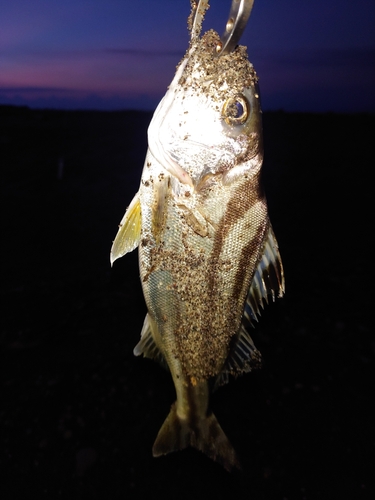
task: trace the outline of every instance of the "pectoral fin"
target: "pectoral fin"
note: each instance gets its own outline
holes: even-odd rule
[[[124,216],[119,225],[119,229],[114,241],[111,249],[110,260],[112,266],[114,261],[135,249],[139,245],[141,230],[141,208],[139,196],[139,193],[137,193],[127,209]]]

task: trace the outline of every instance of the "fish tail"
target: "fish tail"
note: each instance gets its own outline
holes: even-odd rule
[[[204,418],[195,419],[192,421],[187,418],[182,418],[178,416],[176,403],[174,403],[171,408],[170,412],[159,431],[153,447],[153,456],[156,457],[186,448],[190,446],[199,450],[215,461],[219,463],[230,472],[233,468],[242,469],[234,449],[223,431],[214,414],[211,412]]]

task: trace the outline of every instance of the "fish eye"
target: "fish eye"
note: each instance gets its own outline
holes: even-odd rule
[[[250,106],[248,100],[242,95],[236,95],[238,96],[228,98],[225,102],[222,109],[222,116],[226,123],[230,125],[237,125],[245,123],[249,115],[250,110]]]

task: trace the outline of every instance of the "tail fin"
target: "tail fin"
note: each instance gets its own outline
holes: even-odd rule
[[[241,469],[241,465],[231,444],[222,429],[213,413],[211,413],[204,419],[197,419],[192,422],[187,419],[180,418],[177,414],[176,407],[176,403],[174,403],[169,414],[161,428],[158,434],[153,447],[153,456],[157,457],[174,451],[181,450],[190,446],[195,448],[206,454],[210,458],[219,463],[226,469],[230,471],[235,468]]]

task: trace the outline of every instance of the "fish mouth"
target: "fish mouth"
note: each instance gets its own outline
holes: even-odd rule
[[[178,165],[182,171],[188,175],[192,182],[192,186],[197,189],[209,184],[208,180],[219,179],[225,184],[231,180],[246,172],[253,171],[261,164],[262,158],[259,134],[253,133],[249,135],[236,136],[236,139],[228,137],[218,144],[210,145],[194,140],[177,138],[172,138],[164,151],[165,156],[168,156],[169,160]]]
[[[177,178],[182,184],[186,184],[191,187],[195,187],[192,179],[188,172],[180,165],[179,157],[165,150],[160,141],[149,141],[149,148],[151,153],[158,162],[161,165],[173,176]]]
[[[172,136],[167,143],[158,140],[149,142],[149,146],[151,153],[160,164],[173,176],[178,179],[181,183],[189,186],[194,189],[206,178],[223,174],[237,164],[237,158],[235,152],[227,144],[210,146],[200,142],[183,138]]]
[[[235,166],[237,162],[236,155],[229,148],[224,145],[220,146],[211,146],[192,140],[186,140],[176,139],[171,145],[171,147],[166,149],[165,154],[185,172],[190,178],[194,187],[198,186],[204,178],[211,176],[216,176],[219,174],[223,174]]]
[[[165,130],[165,119],[168,114],[169,113],[174,101],[174,93],[172,91],[182,74],[187,62],[186,58],[181,64],[177,71],[168,91],[156,109],[148,129],[148,143],[149,149],[152,155],[170,174],[178,179],[182,184],[186,184],[193,188],[193,182],[190,176],[179,164],[167,150],[163,146],[163,144],[170,144],[169,130]]]
[[[159,144],[156,152],[153,148],[151,152],[157,161],[175,178],[182,184],[188,186],[194,191],[199,191],[220,180],[224,185],[251,170],[257,170],[262,160],[259,149],[259,142],[255,140],[255,145],[249,146],[248,139],[244,145],[230,139],[219,145],[207,146],[207,144],[192,140],[171,137],[168,144]]]

